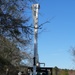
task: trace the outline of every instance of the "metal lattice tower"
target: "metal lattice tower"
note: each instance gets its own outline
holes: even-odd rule
[[[34,62],[33,67],[33,75],[36,75],[36,68],[38,61],[39,63],[38,52],[38,46],[37,48],[38,42],[37,43],[38,33],[38,14],[39,4],[33,4],[32,7],[33,15],[34,27],[34,55],[33,62],[34,60],[33,64]]]

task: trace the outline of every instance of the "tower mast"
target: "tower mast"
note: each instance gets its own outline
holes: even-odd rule
[[[35,64],[37,64],[39,60],[38,59],[38,51],[37,44],[38,32],[38,14],[39,4],[33,4],[32,7],[33,16],[34,28],[34,52],[33,65],[33,75],[36,75],[36,69],[37,65]]]

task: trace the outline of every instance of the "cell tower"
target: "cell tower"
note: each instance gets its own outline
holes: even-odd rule
[[[37,44],[38,32],[38,16],[39,4],[33,4],[32,7],[33,15],[34,27],[34,55],[33,62],[34,60],[33,65],[33,75],[36,75],[36,68],[38,61],[39,63],[38,56],[38,50],[37,46],[38,42]]]
[[[28,71],[29,75],[38,75],[38,74],[41,75],[39,74],[44,75],[44,74],[47,75],[52,75],[52,67],[45,67],[45,63],[39,63],[38,49],[38,27],[39,29],[38,24],[38,16],[39,6],[40,8],[39,4],[33,4],[32,7],[33,16],[34,28],[34,54],[33,63],[33,67],[28,67]],[[40,67],[37,67],[37,63],[38,65],[43,64],[44,64],[44,67],[38,66]],[[32,73],[33,73],[34,74],[32,74]]]

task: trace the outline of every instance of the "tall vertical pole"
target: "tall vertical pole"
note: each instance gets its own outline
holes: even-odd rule
[[[38,53],[37,48],[37,41],[38,29],[38,14],[39,4],[33,4],[32,7],[33,15],[34,27],[34,55],[33,62],[34,60],[33,65],[33,75],[36,75],[36,65],[38,60],[37,55],[38,54],[37,51]]]

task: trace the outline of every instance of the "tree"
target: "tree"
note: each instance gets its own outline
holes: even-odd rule
[[[26,15],[24,15],[26,11],[29,6],[29,2],[34,2],[37,0],[0,0],[0,35],[2,35],[8,38],[9,39],[14,40],[19,43],[26,45],[28,42],[29,44],[30,37],[31,32],[32,34],[32,28],[30,24],[28,23],[29,21],[29,17]]]
[[[75,61],[75,47],[73,47],[72,46],[71,51],[73,58],[74,63]]]
[[[59,70],[57,66],[54,67],[55,73],[55,75],[58,75]]]
[[[26,12],[29,7],[31,7],[28,5],[32,3],[30,2],[35,2],[38,0],[0,0],[0,36],[5,39],[6,38],[14,43],[11,43],[7,41],[1,41],[0,44],[0,48],[1,56],[4,56],[4,58],[8,58],[9,62],[10,60],[12,64],[13,63],[16,62],[11,60],[14,59],[15,59],[16,56],[19,58],[19,57],[25,58],[25,56],[23,57],[22,54],[23,56],[22,52],[23,54],[22,50],[18,50],[20,49],[24,49],[20,47],[24,47],[22,46],[28,47],[26,46],[30,43],[31,39],[31,35],[33,32],[31,25],[30,23],[29,25],[29,21],[30,19]],[[16,61],[19,62],[23,59],[19,59],[17,60]],[[26,58],[30,58],[29,54],[26,54],[29,56]],[[1,42],[5,42],[6,43],[1,43]]]
[[[28,61],[26,60],[31,58],[31,57],[28,53],[24,52],[15,46],[14,43],[11,42],[2,36],[0,36],[0,56],[4,59],[5,59],[11,63],[12,65],[17,66],[24,64],[26,65],[25,61],[24,63],[20,63],[22,62],[22,60]]]

